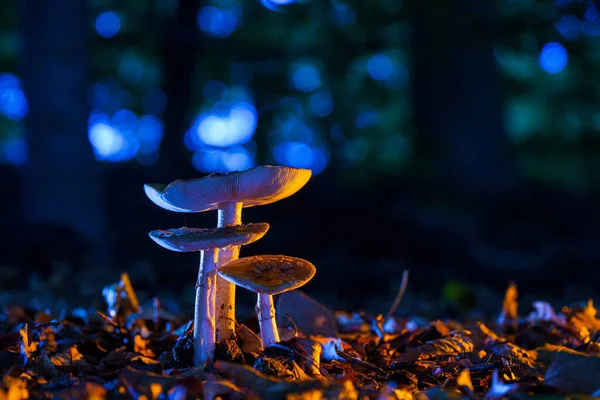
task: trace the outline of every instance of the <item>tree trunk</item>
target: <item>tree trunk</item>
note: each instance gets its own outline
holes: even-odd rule
[[[29,150],[29,160],[22,174],[22,211],[27,233],[26,239],[28,257],[34,250],[49,263],[62,248],[69,260],[78,255],[93,255],[98,262],[106,261],[106,214],[100,167],[94,157],[87,135],[87,122],[89,111],[86,99],[86,92],[89,82],[87,43],[89,24],[85,0],[24,0],[22,4],[22,21],[23,47],[21,60],[21,72],[25,91],[29,104],[29,112],[25,120],[25,125]]]
[[[198,86],[193,83],[194,69],[201,45],[201,36],[196,23],[196,18],[202,2],[201,0],[179,0],[176,20],[167,27],[163,45],[165,80],[165,92],[168,100],[164,115],[165,134],[159,151],[158,168],[154,168],[161,176],[153,179],[170,181],[182,177],[181,173],[191,173],[191,153],[186,148],[183,141],[185,132],[190,128],[191,121],[188,117],[192,100],[192,89]]]
[[[418,152],[423,152],[431,162],[436,187],[448,189],[450,193],[471,198],[498,198],[511,194],[515,188],[517,180],[515,163],[510,153],[509,144],[503,121],[503,107],[500,77],[496,68],[493,51],[498,24],[495,17],[494,2],[474,0],[450,0],[443,2],[432,0],[420,0],[412,3],[413,23],[412,49],[414,76],[412,88],[414,104]]]

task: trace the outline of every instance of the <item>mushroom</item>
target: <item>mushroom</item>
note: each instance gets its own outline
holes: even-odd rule
[[[148,236],[160,245],[169,250],[180,252],[201,252],[200,263],[196,288],[193,337],[194,343],[194,364],[203,366],[208,361],[212,360],[214,354],[216,331],[216,313],[215,308],[216,286],[216,274],[218,249],[248,244],[262,238],[269,229],[269,223],[250,224],[208,229],[192,228],[185,227],[176,229],[151,231]]]
[[[262,343],[265,347],[279,342],[279,335],[276,324],[273,299],[274,295],[295,289],[304,285],[314,276],[316,270],[313,264],[304,259],[281,255],[258,255],[260,256],[244,257],[227,263],[220,266],[217,272],[220,276],[232,283],[257,293],[257,301],[256,310],[259,322]]]
[[[176,212],[201,212],[218,209],[218,227],[237,225],[241,224],[241,208],[269,204],[291,196],[303,187],[313,174],[311,170],[280,166],[261,165],[247,170],[222,174],[210,174],[199,179],[177,180],[167,185],[151,183],[144,186],[145,193],[154,203],[165,209]],[[217,309],[221,309],[218,323],[217,332],[219,339],[229,339],[235,331],[235,286],[217,276]],[[237,259],[239,255],[239,247],[232,247],[227,250],[219,252],[218,265]]]

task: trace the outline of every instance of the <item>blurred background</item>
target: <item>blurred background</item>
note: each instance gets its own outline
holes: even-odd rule
[[[467,310],[494,290],[500,295],[510,278],[525,292],[553,298],[591,293],[600,259],[600,219],[598,185],[600,178],[600,0],[548,0],[218,0],[3,0],[0,4],[0,236],[0,302],[26,301],[97,304],[103,286],[117,280],[121,271],[128,271],[142,298],[158,295],[191,304],[199,255],[172,253],[157,246],[146,236],[149,230],[183,226],[216,227],[216,212],[183,215],[162,210],[146,199],[141,185],[244,169],[263,163],[313,169],[314,177],[300,193],[278,203],[243,210],[244,222],[269,222],[272,230],[260,241],[242,249],[242,256],[263,253],[287,254],[312,260],[319,272],[305,290],[333,308],[385,310],[397,291],[404,268],[410,271],[408,302],[442,298],[455,310]]]

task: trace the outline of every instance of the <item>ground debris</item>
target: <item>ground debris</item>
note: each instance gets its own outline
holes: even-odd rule
[[[571,395],[596,396],[600,393],[600,324],[593,301],[570,305],[557,312],[547,303],[539,301],[533,303],[534,312],[522,319],[518,314],[516,284],[509,284],[504,302],[498,305],[500,317],[477,321],[465,319],[425,321],[417,317],[370,315],[329,310],[303,293],[290,292],[280,302],[287,312],[280,316],[284,340],[265,348],[256,332],[244,324],[237,324],[235,339],[218,343],[214,362],[203,368],[193,366],[192,324],[188,316],[167,310],[156,297],[147,303],[140,301],[125,273],[118,283],[104,288],[106,307],[100,310],[64,309],[56,316],[45,310],[30,310],[13,306],[5,308],[0,336],[0,399],[89,398],[180,400],[201,398],[310,400],[315,399],[482,399],[523,398],[533,395],[565,398]]]

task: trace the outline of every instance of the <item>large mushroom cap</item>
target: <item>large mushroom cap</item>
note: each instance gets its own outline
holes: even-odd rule
[[[205,250],[213,248],[223,248],[231,246],[236,246],[245,245],[260,239],[265,235],[270,226],[268,223],[252,223],[250,224],[207,229],[197,228],[190,228],[184,227],[175,229],[150,231],[149,235],[153,240],[161,246],[169,250],[180,252],[189,252]]]
[[[298,288],[302,286],[310,280],[314,276],[316,269],[313,264],[306,260],[298,258],[282,255],[257,255],[259,256],[244,257],[227,263],[218,268],[218,272],[223,278],[237,285],[257,293],[261,293],[273,295]]]
[[[148,184],[144,185],[145,194],[157,205],[168,210],[178,212],[199,212],[218,209],[220,204],[230,202],[243,202],[243,208],[272,203],[293,195],[307,183],[312,174],[311,170],[280,166],[262,165],[247,170],[222,174],[211,174],[198,179],[182,180],[177,180],[167,185],[161,184]]]

